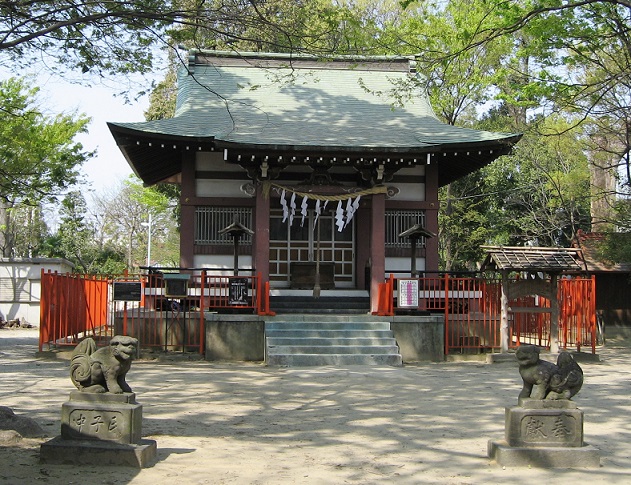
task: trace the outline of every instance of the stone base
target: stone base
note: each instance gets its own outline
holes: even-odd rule
[[[51,464],[122,466],[141,468],[149,467],[155,462],[157,454],[157,441],[142,439],[136,444],[124,444],[112,442],[88,440],[69,440],[57,437],[41,445],[40,450],[40,463]]]
[[[587,444],[579,447],[539,447],[535,448],[531,447],[510,447],[506,441],[489,441],[488,446],[488,456],[502,466],[516,466],[514,467],[530,466],[544,468],[596,468],[600,466],[600,454],[597,449]]]
[[[137,443],[141,440],[142,414],[142,406],[135,401],[135,393],[112,394],[108,393],[93,393],[74,391],[70,394],[70,400],[62,404],[61,437],[67,440],[82,440],[109,441],[124,444],[132,444]]]
[[[488,441],[488,456],[502,466],[531,466],[545,468],[592,468],[600,466],[600,455],[598,450],[583,442],[583,413],[572,400],[540,400],[525,398],[519,400],[519,406],[505,409],[505,439],[501,441]]]
[[[583,413],[572,400],[548,400],[520,399],[520,406],[505,408],[505,441],[512,447],[536,448],[557,447],[563,448],[583,446]]]

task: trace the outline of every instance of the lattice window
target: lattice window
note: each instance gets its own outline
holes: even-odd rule
[[[236,221],[251,229],[252,227],[252,209],[239,207],[212,207],[204,206],[202,207],[196,207],[195,218],[195,238],[194,243],[200,245],[224,245],[233,244],[233,239],[228,235],[224,234],[220,235],[218,232]],[[245,234],[239,241],[243,244],[251,244],[251,236]]]
[[[411,248],[410,238],[399,238],[399,234],[403,232],[416,224],[425,225],[425,212],[421,210],[388,210],[385,215],[385,244],[386,248]],[[425,238],[420,238],[417,243],[417,247],[425,247]]]

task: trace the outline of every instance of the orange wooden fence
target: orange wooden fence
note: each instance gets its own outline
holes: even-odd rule
[[[204,313],[208,311],[256,313],[260,315],[273,315],[269,302],[269,283],[261,284],[259,276],[236,276],[214,275],[204,270],[188,277],[185,296],[172,296],[166,291],[164,274],[126,275],[107,277],[49,273],[42,272],[40,346],[73,346],[87,336],[103,341],[115,334],[125,334],[139,338],[142,346],[167,350],[204,352],[205,322]],[[392,275],[379,288],[379,315],[393,315],[398,312],[411,310],[445,315],[445,353],[472,353],[496,351],[501,348],[500,333],[501,285],[497,279],[445,277],[395,279]],[[595,278],[559,279],[559,343],[561,348],[590,348],[595,353],[596,337]],[[545,348],[550,345],[550,314],[546,309],[550,302],[541,297],[524,297],[509,303],[512,308],[522,307],[535,308],[542,311],[509,313],[509,348],[531,343]],[[138,282],[141,288],[138,301],[116,300],[113,296],[113,285],[119,282]],[[406,282],[406,294],[399,293],[398,282]],[[403,298],[408,299],[406,308],[402,309]]]
[[[187,282],[177,295],[170,295],[167,281],[172,274],[154,273],[133,275],[127,274],[109,277],[51,273],[42,272],[40,324],[40,350],[46,345],[57,347],[75,345],[84,337],[92,337],[99,341],[106,341],[115,334],[124,334],[138,338],[143,348],[157,348],[168,350],[204,352],[205,319],[203,314],[208,311],[257,313],[263,315],[270,315],[268,294],[269,286],[261,287],[259,275],[243,276],[216,275],[204,270],[183,275],[176,274],[178,280]],[[115,287],[120,284],[138,285],[138,293],[117,299]]]
[[[45,343],[55,342],[60,345],[67,344],[75,344],[83,337],[90,336],[96,339],[102,338],[108,334],[108,302],[109,280],[103,277],[53,273],[42,270],[41,279],[40,314],[40,334],[39,345],[40,351]]]
[[[445,313],[445,353],[476,353],[500,350],[501,285],[499,280],[479,278],[458,278],[447,275],[440,277],[394,279],[392,275],[379,287],[379,308],[376,315],[392,315],[412,310],[418,312]],[[560,278],[558,291],[559,311],[559,344],[562,349],[574,348],[578,351],[587,346],[595,354],[596,336],[595,278]],[[510,308],[534,308],[534,311],[515,311],[509,313],[509,347],[516,347],[523,344],[531,344],[543,347],[550,347],[550,313],[546,310],[551,304],[544,298],[530,295],[510,302]],[[399,294],[402,287],[406,293]],[[399,282],[405,283],[400,287]]]

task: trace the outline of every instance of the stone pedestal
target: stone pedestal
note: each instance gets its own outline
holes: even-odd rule
[[[40,462],[45,463],[70,464],[89,464],[130,466],[142,468],[148,466],[155,460],[157,449],[156,441],[142,439],[142,405],[136,402],[134,393],[115,394],[105,393],[100,394],[75,391],[70,394],[70,400],[62,405],[61,435],[41,445],[40,452]]]
[[[545,400],[523,399],[518,407],[506,408],[505,421],[505,441],[490,441],[488,447],[488,456],[499,464],[505,466],[570,467],[597,467],[601,464],[598,450],[583,442],[583,413],[572,400]]]

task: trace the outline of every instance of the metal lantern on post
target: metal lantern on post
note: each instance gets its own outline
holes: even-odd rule
[[[238,257],[239,241],[243,235],[248,235],[252,236],[255,232],[253,231],[237,221],[234,221],[232,224],[218,231],[219,235],[227,234],[233,238],[234,244],[234,276],[238,276]]]
[[[397,236],[400,238],[408,237],[410,239],[411,247],[411,276],[412,278],[416,277],[416,252],[417,240],[422,237],[430,238],[431,237],[436,237],[436,235],[419,224],[416,224],[401,233]]]

